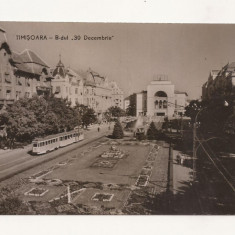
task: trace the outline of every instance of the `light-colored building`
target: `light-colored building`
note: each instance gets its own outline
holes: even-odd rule
[[[110,85],[111,90],[112,88],[112,106],[118,107],[122,109],[124,108],[124,93],[118,86],[116,82],[113,81],[109,83]]]
[[[172,117],[174,116],[175,106],[174,107],[175,101],[175,92],[174,94],[175,86],[168,80],[167,76],[162,75],[160,76],[156,76],[147,87],[147,116],[165,116]]]
[[[2,105],[11,104],[15,101],[21,98],[26,97],[31,98],[34,94],[39,95],[49,95],[51,92],[51,83],[52,75],[51,77],[49,66],[34,52],[28,49],[26,49],[20,53],[13,51],[8,44],[6,39],[5,30],[0,30],[0,81],[0,104]]]
[[[130,100],[129,96],[125,98],[124,101],[124,110],[126,111],[128,108],[130,104]]]
[[[65,68],[64,64],[62,63],[60,59],[56,67],[53,71],[52,76],[53,74],[52,87],[53,87],[52,91],[55,95],[56,97],[60,98],[64,98],[71,102],[71,106],[75,106],[77,102],[79,104],[83,104],[83,81],[82,77],[75,72],[70,68]]]
[[[139,116],[146,116],[147,112],[147,91],[143,91],[141,92],[136,94],[136,115]]]
[[[175,106],[174,115],[175,117],[179,117],[184,116],[185,112],[185,107],[189,104],[187,100],[188,94],[185,92],[175,91]]]
[[[188,104],[187,99],[187,93],[183,92],[175,91],[175,86],[168,80],[167,76],[161,75],[155,77],[147,87],[147,91],[143,91],[136,94],[136,116],[142,116],[157,117],[161,118],[162,117],[175,118],[183,116],[185,112],[185,108]]]
[[[84,105],[86,105],[94,109],[97,115],[100,116],[110,107],[112,106],[112,90],[107,79],[96,72],[95,72],[89,68],[84,77]]]

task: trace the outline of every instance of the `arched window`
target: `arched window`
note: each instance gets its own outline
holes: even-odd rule
[[[167,94],[163,91],[159,91],[155,93],[155,96],[160,97],[167,97]]]

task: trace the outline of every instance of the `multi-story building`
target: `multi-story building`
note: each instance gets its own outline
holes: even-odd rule
[[[155,117],[153,116],[162,117],[166,117],[172,118],[174,117],[183,116],[185,111],[185,107],[187,106],[187,93],[183,92],[175,91],[175,86],[168,79],[166,75],[160,75],[155,77],[147,87],[147,91],[143,91],[136,94],[136,116],[144,116],[146,115],[150,117]]]
[[[11,104],[20,98],[26,97],[31,98],[34,94],[41,95],[49,95],[51,91],[51,81],[52,77],[50,73],[49,66],[34,52],[30,50],[26,49],[20,53],[12,51],[6,40],[5,31],[0,29],[0,34],[3,34],[5,36],[0,37],[2,39],[0,42],[0,104],[2,105],[7,104]]]
[[[136,115],[139,116],[146,116],[147,112],[147,91],[143,91],[141,92],[136,94]]]
[[[116,82],[112,81],[111,83],[110,81],[110,87],[112,90],[112,106],[119,107],[119,108],[123,109],[124,105],[123,103],[124,101],[124,93],[118,86]]]
[[[62,63],[60,59],[55,69],[53,70],[52,75],[53,75],[52,84],[53,89],[52,91],[55,95],[56,97],[61,98],[68,99],[68,101],[70,101],[72,106],[76,106],[76,103],[83,104],[83,82],[82,77],[75,72],[70,68],[65,68],[64,64]]]
[[[95,72],[89,68],[84,77],[84,105],[86,105],[94,109],[97,115],[100,116],[110,107],[112,106],[112,89],[110,88],[108,80],[103,76],[102,76],[96,72]]]
[[[212,70],[209,75],[207,82],[203,84],[202,89],[202,100],[207,100],[207,101],[219,98],[221,98],[229,100],[234,100],[235,94],[235,62],[231,62],[233,63],[229,63],[226,65],[220,70]]]

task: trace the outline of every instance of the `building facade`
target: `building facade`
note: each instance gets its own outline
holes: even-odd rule
[[[118,107],[122,109],[124,108],[124,94],[123,90],[119,88],[116,82],[113,81],[109,83],[110,87],[112,91],[112,106]]]
[[[235,62],[231,62],[233,63],[229,63],[226,65],[220,70],[212,70],[209,75],[207,82],[203,84],[202,89],[202,100],[208,101],[213,99],[222,98],[229,100],[234,100],[235,92]]]
[[[89,68],[84,78],[84,105],[93,108],[98,116],[102,116],[102,115],[108,108],[112,106],[112,90],[110,87],[108,80],[103,76],[94,71]]]
[[[174,95],[175,86],[170,82],[166,76],[157,76],[159,77],[155,77],[147,87],[147,115],[150,116],[163,116],[173,117],[175,109],[174,105],[175,103],[175,93]]]
[[[21,98],[25,97],[30,98],[34,95],[49,95],[51,92],[51,84],[52,76],[48,65],[34,52],[30,50],[26,49],[20,53],[15,52],[11,49],[6,40],[5,31],[0,29],[1,38],[0,45],[0,105],[12,104],[15,101]]]
[[[143,91],[141,92],[136,94],[136,115],[139,116],[146,116],[147,112],[147,91]]]
[[[83,92],[84,94],[83,80],[80,75],[79,75],[70,68],[65,68],[64,64],[62,63],[60,59],[56,67],[53,71],[52,76],[53,74],[52,85],[52,91],[55,96],[59,98],[62,98],[67,99],[71,102],[71,106],[75,106],[77,104],[83,104]]]
[[[183,92],[175,91],[175,86],[168,80],[167,76],[161,75],[155,77],[147,87],[147,91],[143,91],[136,94],[136,116],[162,117],[175,118],[183,116],[185,112],[185,108],[188,104],[187,99],[187,93]]]

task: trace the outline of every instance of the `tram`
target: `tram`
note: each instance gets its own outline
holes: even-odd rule
[[[68,132],[61,133],[53,135],[52,135],[42,138],[35,139],[32,143],[32,153],[35,154],[44,154],[48,152],[52,151],[61,147],[63,147],[73,143],[78,142],[84,139],[84,135],[82,131],[78,131],[76,128],[75,130]]]

